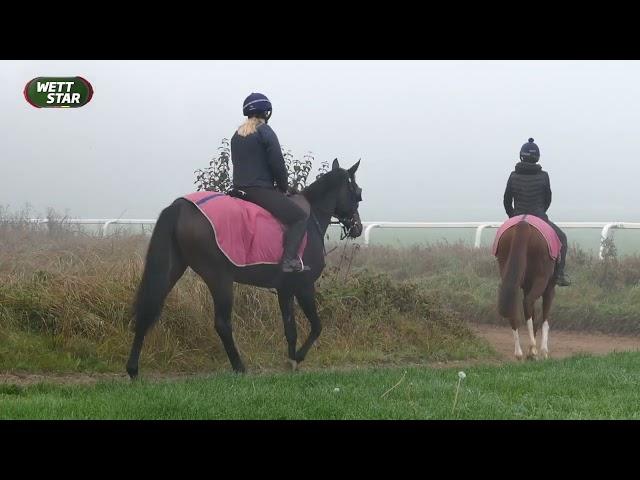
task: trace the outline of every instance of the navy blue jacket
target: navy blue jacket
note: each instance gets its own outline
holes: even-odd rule
[[[259,187],[274,188],[274,183],[281,192],[286,192],[288,185],[288,174],[278,139],[271,127],[265,124],[257,126],[257,132],[242,138],[236,131],[231,140],[231,157],[233,165],[233,186],[238,187]]]

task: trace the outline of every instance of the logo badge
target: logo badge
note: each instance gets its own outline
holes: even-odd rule
[[[24,96],[28,103],[37,108],[78,108],[87,104],[91,99],[93,95],[93,89],[90,83],[82,77],[77,76],[75,77],[37,77],[27,83],[24,90]]]

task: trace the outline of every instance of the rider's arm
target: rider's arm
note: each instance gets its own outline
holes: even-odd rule
[[[545,201],[545,213],[547,209],[548,210],[552,200],[552,192],[550,186],[550,180],[548,174],[546,174],[546,180]]]
[[[288,187],[288,174],[278,139],[274,131],[267,125],[262,125],[257,129],[261,135],[265,145],[267,153],[267,160],[271,171],[274,177],[277,186],[282,192],[286,192]]]
[[[513,194],[511,188],[511,175],[508,180],[504,194],[503,201],[504,207],[507,214],[510,219],[514,215],[513,200]]]

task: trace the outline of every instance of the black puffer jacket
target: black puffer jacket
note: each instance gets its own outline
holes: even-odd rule
[[[257,126],[257,132],[242,138],[236,131],[231,140],[231,155],[233,166],[233,186],[238,187],[260,187],[273,188],[275,184],[280,191],[286,192],[288,185],[288,175],[278,138],[270,126],[264,124]]]
[[[507,214],[510,218],[516,215],[529,214],[537,216],[546,219],[546,212],[550,205],[552,196],[549,177],[548,173],[543,170],[540,165],[531,163],[520,162],[515,166],[515,170],[509,177],[504,195],[504,206]]]

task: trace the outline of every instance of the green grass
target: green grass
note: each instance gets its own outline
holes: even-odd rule
[[[494,352],[486,342],[477,338],[454,312],[441,308],[437,300],[408,284],[395,284],[386,276],[363,272],[355,273],[346,280],[338,279],[335,272],[330,271],[319,281],[318,307],[324,328],[320,338],[305,360],[310,367],[327,367],[339,365],[386,365],[494,357]],[[34,282],[32,277],[9,279],[0,286],[0,372],[123,372],[133,335],[128,326],[128,306],[135,287],[132,282],[120,284],[109,278],[70,287],[63,284],[82,283],[77,278],[60,276],[60,280]],[[159,324],[148,335],[141,360],[141,369],[163,372],[201,372],[224,371],[229,368],[227,356],[213,327],[212,303],[203,283],[191,273],[169,297]],[[285,368],[286,345],[276,297],[268,291],[237,285],[235,294],[234,337],[248,368],[254,371],[271,371]],[[305,340],[309,329],[307,320],[298,312],[298,344]]]
[[[14,227],[0,224],[0,372],[122,372],[132,343],[132,302],[140,278],[149,237],[142,236],[114,236],[105,238],[78,234],[62,229],[42,232],[25,225]],[[473,358],[491,358],[494,354],[489,344],[475,337],[456,312],[443,306],[438,298],[407,283],[394,282],[387,276],[361,269],[356,273],[344,262],[337,266],[338,253],[328,257],[329,265],[317,284],[319,313],[323,326],[322,336],[307,356],[306,364],[313,368],[355,365],[392,365]],[[141,360],[141,371],[180,372],[214,372],[229,370],[228,359],[213,325],[213,306],[210,293],[202,280],[189,269],[170,294],[157,326],[147,336]],[[236,285],[234,295],[233,327],[235,340],[247,367],[252,371],[284,370],[287,350],[276,294],[265,289]],[[297,307],[299,346],[309,334],[309,323]]]
[[[52,337],[18,330],[0,329],[0,372],[83,372],[87,371],[96,372],[107,372],[116,370],[116,365],[108,357],[102,358],[97,354],[93,345],[86,341],[78,339],[70,345],[62,344],[60,338]]]
[[[388,366],[474,358],[491,358],[494,354],[488,343],[474,337],[464,322],[497,323],[496,300],[499,282],[497,263],[488,249],[474,250],[459,244],[439,244],[404,248],[374,247],[352,250],[353,246],[344,242],[328,255],[326,271],[317,286],[319,311],[324,327],[320,340],[307,357],[307,366],[314,368],[349,366]],[[140,277],[148,236],[116,236],[105,238],[73,233],[64,229],[40,232],[25,226],[13,229],[0,224],[0,372],[121,372],[131,346],[131,302]],[[640,334],[640,257],[626,256],[604,262],[579,249],[571,249],[568,264],[575,286],[558,289],[552,312],[554,330],[570,329]],[[165,372],[220,372],[229,369],[227,357],[213,326],[213,305],[205,284],[189,270],[169,297],[158,326],[148,335],[141,360],[141,370]],[[271,291],[236,285],[233,323],[234,335],[247,367],[254,371],[284,370],[286,346],[276,297]],[[298,309],[299,342],[308,334],[308,323]]]
[[[370,368],[345,371],[302,372],[295,374],[267,374],[239,376],[227,373],[175,381],[104,381],[91,386],[65,386],[41,384],[25,387],[0,384],[0,418],[5,419],[640,419],[640,353],[616,353],[601,357],[578,356],[569,359],[488,366],[473,366],[464,368],[467,376],[460,389],[456,410],[452,410],[458,377],[457,369],[405,368]]]

